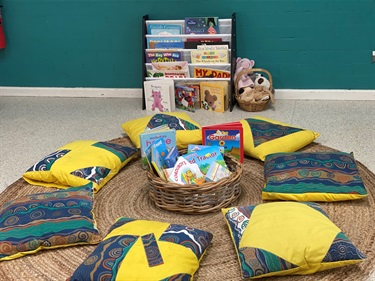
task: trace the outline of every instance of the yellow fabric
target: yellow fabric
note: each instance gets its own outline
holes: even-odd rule
[[[23,174],[23,178],[29,183],[33,185],[38,185],[48,187],[54,187],[64,189],[74,186],[81,186],[90,183],[90,180],[73,175],[70,173],[82,168],[99,166],[110,169],[109,173],[100,183],[92,182],[93,184],[94,192],[98,192],[110,179],[118,173],[120,169],[124,167],[133,157],[129,157],[123,162],[112,152],[92,145],[98,142],[93,140],[80,140],[72,142],[61,147],[56,150],[71,150],[70,152],[55,161],[49,170],[33,171],[28,171]]]
[[[354,194],[342,193],[344,194],[336,193],[299,193],[301,194],[293,193],[284,193],[270,192],[266,192],[262,191],[262,200],[277,200],[298,201],[302,201],[309,202],[307,201],[320,202],[324,202],[343,201],[360,199],[365,197],[369,195]]]
[[[149,267],[143,244],[141,239],[139,239],[132,247],[121,263],[121,265],[117,273],[116,280],[138,280],[139,272],[143,272],[142,276],[143,280],[161,280],[166,276],[173,275],[175,272],[193,274],[199,266],[199,262],[193,252],[188,248],[172,243],[159,241],[158,246],[163,258],[164,264],[154,267]],[[157,240],[169,225],[168,223],[152,221],[143,221],[139,220],[127,224],[111,232],[104,240],[114,236],[120,235],[124,233],[134,235],[146,235],[153,232]]]
[[[249,156],[259,159],[263,161],[268,154],[282,152],[293,152],[298,150],[302,148],[315,140],[319,135],[319,133],[309,130],[304,130],[297,132],[268,141],[255,147],[254,144],[253,133],[252,135],[251,129],[247,121],[244,119],[239,121],[243,124],[244,140],[244,153]],[[287,126],[293,128],[298,128],[282,122],[259,116],[255,116],[250,118],[268,122],[272,124]]]
[[[343,260],[328,262],[323,261],[337,235],[342,231],[322,213],[306,204],[295,202],[277,202],[261,204],[255,206],[247,223],[242,222],[243,217],[239,221],[244,224],[234,231],[226,215],[233,214],[233,220],[238,220],[241,216],[240,212],[242,207],[235,207],[222,209],[222,212],[225,217],[233,242],[235,245],[240,264],[242,266],[241,259],[239,253],[240,249],[253,248],[268,252],[296,266],[295,268],[274,271],[250,277],[257,278],[272,276],[295,275],[302,275],[315,273],[315,272],[361,262],[364,259]],[[234,238],[240,236],[238,249]],[[240,231],[245,227],[241,235]],[[266,263],[263,259],[261,263]]]
[[[186,148],[190,144],[202,144],[201,126],[190,118],[188,114],[180,112],[176,112],[166,113],[163,112],[162,114],[173,116],[186,121],[198,127],[200,129],[192,130],[176,130],[176,142],[178,149]],[[134,145],[138,148],[140,148],[140,139],[139,137],[142,132],[144,132],[149,122],[154,115],[151,115],[128,121],[122,124],[122,128],[129,137]]]

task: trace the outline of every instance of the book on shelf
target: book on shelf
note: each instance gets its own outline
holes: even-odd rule
[[[228,50],[196,50],[194,49],[190,51],[191,57],[191,61],[193,64],[198,63],[212,64],[223,63],[229,63],[229,59]]]
[[[215,34],[220,33],[218,17],[188,17],[184,19],[185,25],[185,34]]]
[[[147,72],[147,77],[152,78],[190,78],[190,74],[188,70],[160,70],[148,69]]]
[[[186,110],[191,112],[195,112],[196,107],[195,98],[195,89],[191,87],[187,86],[180,85],[176,85],[175,90],[175,107],[181,109]]]
[[[146,110],[156,112],[170,112],[175,111],[174,92],[174,79],[159,79],[157,80],[144,81],[144,91]]]
[[[151,65],[153,70],[181,70],[188,71],[188,62],[186,61],[176,61],[172,62],[152,62]]]
[[[140,134],[140,141],[141,147],[140,145],[141,158],[142,168],[146,169],[151,166],[151,146],[154,142],[160,140],[158,139],[163,139],[168,151],[171,151],[176,145],[176,133],[175,129],[171,129],[166,125],[162,125],[149,130],[148,130]]]
[[[182,61],[182,55],[181,51],[173,50],[168,50],[157,49],[153,50],[146,50],[145,53],[145,59],[146,63],[159,62],[169,62]]]
[[[204,45],[210,45],[214,44],[216,45],[220,44],[224,44],[229,46],[229,42],[225,41],[222,41],[222,38],[186,38],[186,41],[184,41],[184,49],[197,49],[197,46]]]
[[[178,86],[185,86],[193,89],[194,91],[194,95],[195,109],[199,109],[201,108],[200,104],[200,86],[199,82],[191,82],[187,81],[189,82],[179,82],[175,85]]]
[[[228,99],[229,85],[228,81],[201,81],[200,84],[201,106],[202,109],[217,112],[225,112],[228,108]]]
[[[243,132],[243,128],[241,122],[231,122],[227,123],[217,124],[206,126],[202,126],[202,145],[215,146],[219,146],[224,147],[224,152],[233,155],[240,163],[244,163],[244,155]]]
[[[193,77],[196,78],[230,78],[231,76],[230,71],[221,70],[209,68],[195,67],[194,68]]]
[[[197,45],[196,49],[201,50],[229,50],[229,45],[225,44],[203,44],[201,45]],[[211,43],[213,43],[212,41]]]
[[[168,37],[156,36],[154,37],[147,37],[147,49],[176,49],[183,48],[184,45],[183,38],[179,37]]]
[[[147,27],[147,33],[151,35],[177,35],[182,34],[182,25],[178,24],[148,24]]]

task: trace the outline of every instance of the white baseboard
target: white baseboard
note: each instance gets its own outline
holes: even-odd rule
[[[0,96],[29,97],[102,97],[109,98],[107,97],[126,98],[142,98],[142,90],[139,88],[63,88],[37,87],[0,87]],[[303,90],[295,89],[275,89],[275,99],[311,100],[375,100],[375,90],[350,90],[336,89],[338,90],[314,89]]]

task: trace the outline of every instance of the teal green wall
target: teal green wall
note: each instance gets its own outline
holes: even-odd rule
[[[310,89],[375,89],[375,63],[371,63],[371,53],[375,48],[375,0],[340,1],[336,0],[301,0],[297,1],[239,0],[174,1],[140,0],[0,0],[3,7],[3,23],[7,40],[7,48],[0,51],[0,86],[140,88],[142,84],[141,79],[141,19],[144,14],[156,19],[182,19],[186,16],[199,16],[216,15],[222,18],[229,18],[232,12],[237,12],[238,56],[255,59],[257,67],[267,68],[273,75],[275,88]]]

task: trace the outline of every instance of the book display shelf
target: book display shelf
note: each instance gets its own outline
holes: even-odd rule
[[[188,33],[186,27],[188,23],[187,19],[175,20],[151,20],[148,15],[144,15],[142,19],[142,83],[157,79],[172,78],[177,86],[178,83],[185,83],[198,84],[203,81],[227,81],[228,85],[228,109],[232,111],[236,101],[234,92],[235,88],[232,79],[235,73],[236,57],[236,15],[234,12],[231,17],[225,18],[215,18],[217,22],[215,27],[216,31],[203,33]],[[157,51],[169,53],[171,52],[179,58],[175,60],[187,62],[187,66],[184,66],[185,71],[184,75],[169,77],[160,77],[154,74],[150,76],[150,73],[155,73],[153,66],[153,61],[150,60],[150,56]],[[198,45],[200,44],[215,47],[214,45],[226,45],[228,49],[224,51],[226,55],[226,59],[222,61],[219,59],[216,61],[195,60],[193,53],[200,52]],[[145,87],[143,85],[142,90],[142,109],[146,109]],[[181,26],[180,32],[172,30],[176,26]],[[171,57],[167,57],[161,61],[168,62]],[[221,50],[214,50],[213,52],[220,55]],[[165,29],[159,32],[158,26]],[[207,26],[212,29],[212,24],[208,25]],[[183,70],[179,70],[175,73],[181,72]]]

